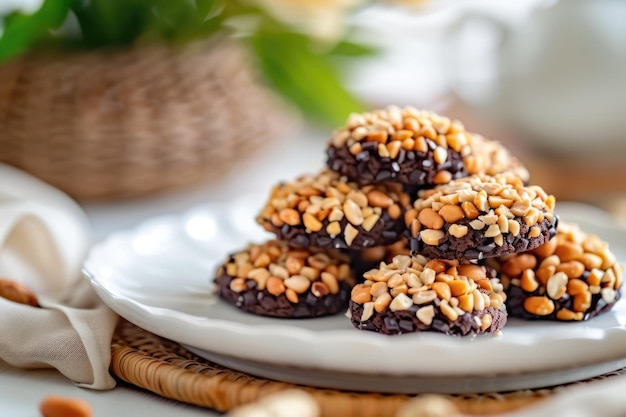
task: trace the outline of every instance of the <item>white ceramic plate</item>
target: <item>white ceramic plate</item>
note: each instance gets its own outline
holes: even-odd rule
[[[83,271],[101,298],[120,315],[139,326],[156,334],[236,362],[314,369],[321,371],[368,375],[453,377],[544,373],[611,363],[616,367],[626,359],[626,299],[622,299],[611,312],[586,322],[576,323],[550,323],[510,320],[500,337],[455,338],[437,334],[414,334],[391,337],[356,330],[344,316],[302,320],[274,319],[254,316],[240,311],[212,295],[211,280],[215,270],[226,254],[242,247],[249,241],[261,241],[269,236],[253,221],[259,205],[234,201],[231,205],[206,205],[184,214],[154,218],[131,230],[115,233],[92,248]],[[588,232],[595,233],[607,240],[621,261],[626,260],[626,242],[624,231],[608,221],[607,213],[586,206],[560,204],[558,208],[562,219],[578,222]]]
[[[340,372],[333,370],[292,367],[240,359],[225,355],[217,354],[193,347],[184,345],[189,350],[199,356],[232,369],[270,379],[297,384],[343,390],[403,394],[431,393],[452,394],[461,394],[514,391],[554,386],[585,380],[626,367],[626,359],[622,359],[588,365],[569,367],[561,369],[546,369],[541,371],[491,374],[486,371],[479,375],[427,375],[419,374],[397,375],[370,373]]]

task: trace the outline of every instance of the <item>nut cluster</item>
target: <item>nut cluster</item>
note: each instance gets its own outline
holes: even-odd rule
[[[500,142],[489,140],[479,135],[474,135],[474,147],[480,151],[475,151],[478,161],[476,165],[485,168],[480,172],[470,172],[470,175],[481,172],[488,175],[496,175],[501,173],[510,172],[521,179],[525,183],[529,183],[530,175],[527,169],[514,157],[510,153]]]
[[[411,107],[400,108],[395,106],[391,106],[385,109],[360,114],[356,113],[350,115],[345,126],[334,132],[330,144],[336,148],[345,147],[355,156],[363,153],[363,142],[377,142],[376,151],[381,158],[397,159],[402,150],[422,154],[432,151],[434,162],[438,165],[443,165],[447,160],[450,152],[456,152],[461,156],[468,174],[482,173],[493,174],[515,169],[524,180],[528,180],[528,171],[498,142],[488,140],[479,135],[467,132],[462,123],[427,111],[421,111]],[[452,180],[452,173],[442,169],[437,175],[434,182],[438,184],[444,184]]]
[[[527,296],[524,301],[523,307],[526,312],[538,316],[554,315],[558,320],[583,320],[586,314],[600,298],[607,304],[611,304],[616,300],[623,281],[623,267],[616,262],[615,255],[610,251],[607,243],[592,235],[587,235],[575,225],[561,222],[554,238],[547,243],[529,252],[494,259],[494,267],[500,270],[503,282],[507,287],[512,286],[521,288]]]
[[[230,281],[230,288],[233,292],[241,293],[253,288],[261,291],[265,290],[275,296],[285,295],[290,302],[297,303],[299,295],[310,291],[314,296],[321,298],[329,294],[337,294],[343,281],[353,282],[353,278],[349,264],[349,258],[338,251],[310,248],[296,249],[281,241],[271,240],[260,245],[251,244],[246,250],[233,254],[218,272],[218,276],[224,273],[235,278]]]
[[[471,264],[461,264],[457,261],[443,260],[430,260],[420,255],[413,256],[397,255],[390,264],[381,263],[380,268],[371,270],[364,274],[365,282],[354,287],[351,294],[352,302],[363,305],[362,321],[367,321],[376,313],[383,313],[388,309],[392,311],[407,310],[417,305],[416,318],[429,327],[438,312],[451,321],[457,320],[460,316],[491,307],[495,309],[503,309],[506,298],[500,281],[496,278],[489,278],[485,267]],[[483,331],[491,326],[493,317],[486,312],[481,318],[475,317],[481,323],[476,323]]]
[[[309,234],[320,232],[325,233],[332,238],[343,236],[347,245],[351,246],[356,237],[363,231],[370,232],[385,213],[394,221],[403,215],[405,207],[410,204],[410,197],[402,191],[401,185],[390,183],[369,184],[361,186],[330,170],[324,170],[316,175],[304,175],[294,181],[275,186],[268,202],[256,220],[271,232],[284,226],[303,228]]]
[[[412,238],[419,238],[427,245],[437,246],[444,237],[444,225],[448,224],[447,233],[456,238],[462,238],[470,232],[470,228],[475,231],[483,231],[484,236],[490,238],[499,246],[503,246],[505,233],[517,236],[520,232],[520,220],[529,227],[529,238],[539,237],[542,232],[540,225],[545,218],[552,223],[554,216],[555,197],[548,194],[539,186],[525,186],[520,178],[510,172],[493,176],[481,175],[474,175],[426,190],[420,191],[412,209],[407,210],[403,218]],[[460,222],[467,224],[456,224]]]

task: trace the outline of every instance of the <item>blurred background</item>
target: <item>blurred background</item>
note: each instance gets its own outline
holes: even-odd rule
[[[70,194],[81,203],[96,225],[96,233],[130,225],[150,215],[179,211],[207,201],[231,200],[245,194],[264,194],[276,181],[321,168],[326,140],[351,112],[398,104],[430,109],[462,121],[470,130],[504,143],[528,166],[533,180],[561,200],[588,202],[626,217],[626,114],[626,1],[616,0],[395,0],[0,0],[0,161],[22,168]]]

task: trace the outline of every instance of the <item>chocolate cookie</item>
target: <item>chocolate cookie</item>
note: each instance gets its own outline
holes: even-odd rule
[[[218,269],[215,280],[219,295],[228,302],[245,311],[258,315],[287,318],[298,318],[315,317],[334,314],[345,309],[354,280],[349,264],[349,258],[339,251],[310,248],[292,248],[285,242],[272,240],[260,245],[252,244],[246,249],[233,255]]]
[[[491,175],[507,171],[513,171],[525,181],[528,181],[528,172],[500,143],[486,139],[479,135],[468,132],[459,121],[454,121],[431,112],[421,111],[408,107],[401,109],[396,107],[360,114],[353,114],[349,117],[346,125],[335,132],[327,148],[327,164],[329,168],[342,174],[355,181],[391,181],[426,188],[470,175],[480,173]]]
[[[507,306],[511,316],[527,319],[537,319],[567,321],[578,321],[585,320],[609,310],[619,299],[623,276],[623,268],[609,249],[608,244],[602,241],[596,236],[587,235],[576,225],[560,222],[555,238],[538,248],[528,252],[493,259],[488,262],[500,271],[508,296]]]
[[[412,209],[408,210],[405,215],[405,223],[407,227],[412,251],[433,258],[468,260],[480,260],[485,258],[526,251],[540,246],[551,239],[556,232],[557,217],[553,214],[555,199],[538,186],[525,186],[520,178],[510,173],[506,173],[493,176],[476,175],[458,180],[427,190],[420,191]]]
[[[356,328],[391,335],[406,333],[427,331],[461,336],[482,333],[493,333],[501,329],[506,323],[507,315],[504,305],[505,295],[502,287],[493,270],[482,266],[467,264],[460,264],[456,261],[430,260],[420,255],[412,257],[398,254],[390,264],[381,264],[380,268],[369,271],[364,275],[366,281],[362,284],[357,284],[351,292],[350,311],[351,321]]]
[[[282,183],[274,187],[268,201],[256,220],[267,230],[276,234],[279,239],[289,241],[292,245],[304,246],[358,249],[391,244],[401,239],[405,228],[402,219],[406,207],[410,202],[409,196],[403,192],[399,184],[387,183],[360,185],[330,170],[324,170],[316,175],[304,175],[291,182]]]
[[[351,267],[357,278],[362,277],[363,274],[368,271],[379,266],[381,262],[390,263],[396,255],[405,255],[410,256],[410,249],[408,239],[404,238],[403,239],[391,245],[368,248],[356,251],[349,251],[348,254],[351,259]]]

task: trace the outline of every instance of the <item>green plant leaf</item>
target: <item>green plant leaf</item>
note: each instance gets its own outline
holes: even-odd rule
[[[157,0],[152,0],[151,14],[148,20],[148,25],[149,29],[147,33],[153,32],[154,35],[170,41],[183,37],[189,33],[194,31],[197,25],[197,11],[195,5],[187,1]]]
[[[48,36],[50,30],[58,27],[63,23],[74,0],[45,0],[39,10],[32,14],[28,15],[17,12],[8,15],[4,20],[4,30],[0,37],[0,62],[2,62],[19,55],[27,50],[42,37]]]
[[[231,18],[252,16],[259,25],[257,32],[245,40],[257,57],[259,66],[275,89],[290,99],[308,116],[333,126],[342,123],[348,113],[362,110],[363,106],[344,88],[340,80],[339,62],[341,57],[361,57],[372,53],[374,48],[354,42],[342,41],[330,49],[317,48],[306,35],[294,32],[287,27],[273,20],[255,5],[241,0],[45,0],[40,10],[30,15],[14,13],[6,18],[4,35],[0,37],[0,61],[16,56],[31,48],[56,46],[61,47],[81,47],[87,49],[114,46],[129,46],[139,41],[152,40],[180,43],[205,38],[218,33],[228,35],[233,28],[225,24]],[[50,29],[60,26],[66,18],[70,10],[75,14],[81,29],[81,38],[77,40],[50,36]]]
[[[332,56],[353,57],[361,57],[370,56],[378,53],[380,51],[374,46],[365,44],[353,41],[346,40],[342,40],[337,43],[327,54]]]
[[[203,21],[207,19],[215,18],[223,9],[224,5],[222,0],[195,0],[195,6],[197,10],[197,14],[199,19]]]
[[[196,39],[201,39],[218,32],[221,28],[222,17],[220,13],[220,6],[224,0],[173,0],[93,0],[74,9],[80,23],[85,44],[89,47],[114,46],[128,45],[140,39],[182,43]]]
[[[302,109],[305,115],[331,126],[336,126],[342,124],[349,113],[363,110],[363,105],[345,90],[339,79],[337,70],[330,65],[326,56],[320,55],[312,52],[308,39],[302,35],[288,32],[282,33],[262,30],[250,38],[250,43],[256,53],[261,67],[269,82],[281,93],[293,101],[296,105]]]
[[[81,27],[82,36],[85,46],[92,48],[129,44],[142,34],[146,27],[150,11],[146,0],[90,0],[74,7],[73,10],[77,17]]]
[[[200,0],[184,2],[173,2],[170,0],[154,0],[156,3],[155,11],[154,32],[155,37],[169,40],[173,42],[182,43],[198,39],[206,38],[218,32],[222,28],[223,16],[220,14],[223,9],[223,0]]]
[[[197,27],[192,34],[196,38],[205,38],[214,34],[223,29],[223,23],[227,17],[226,12],[227,10],[226,5],[230,0],[196,0],[197,14]],[[237,3],[231,0],[230,3]]]

